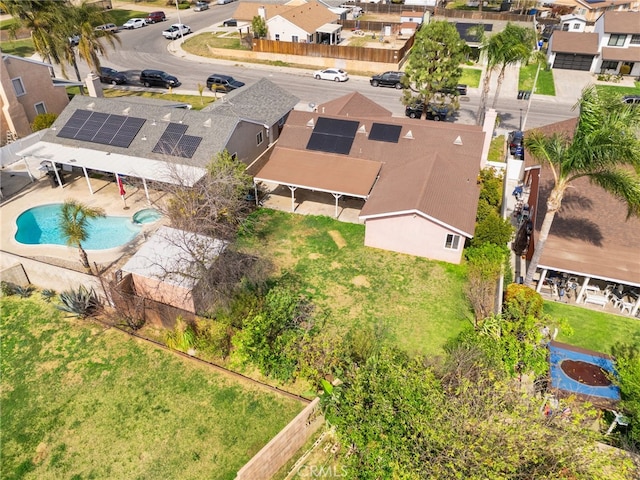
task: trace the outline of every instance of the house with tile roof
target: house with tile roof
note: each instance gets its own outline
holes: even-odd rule
[[[268,29],[267,40],[298,43],[325,43],[333,45],[340,43],[340,35],[342,26],[337,23],[339,16],[331,11],[327,6],[319,2],[313,0],[300,2],[294,1],[281,5],[277,5],[249,2],[240,2],[234,14],[234,18],[250,22],[256,15],[264,18]]]
[[[365,245],[378,248],[455,263],[460,263],[465,240],[473,236],[479,192],[477,180],[481,165],[481,156],[486,137],[482,127],[395,117],[360,94],[356,92],[318,106],[314,112],[293,111],[288,117],[280,138],[267,162],[255,176],[255,181],[273,183],[289,187],[294,208],[296,190],[303,189],[326,193],[328,199],[334,197],[336,204],[336,216],[340,199],[345,197],[358,198],[365,202],[359,217],[365,225]]]

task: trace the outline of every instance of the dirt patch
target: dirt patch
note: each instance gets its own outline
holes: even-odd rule
[[[611,380],[608,378],[607,373],[600,367],[594,364],[582,361],[564,360],[560,366],[563,372],[572,379],[589,386],[607,386],[611,384]]]
[[[342,265],[338,262],[334,261],[331,264],[331,269],[334,270],[341,268]]]
[[[370,287],[370,283],[367,278],[367,277],[363,275],[358,275],[360,276],[353,277],[351,281],[354,285],[364,287]]]
[[[310,253],[308,256],[308,258],[313,260],[318,259],[322,257],[322,255],[318,253]]]
[[[328,231],[329,234],[335,243],[338,247],[340,249],[346,246],[347,244],[343,237],[342,236],[339,231],[334,230],[330,230],[332,231]]]
[[[39,464],[47,458],[49,454],[49,449],[47,444],[43,442],[42,442],[37,446],[36,450],[35,455],[33,459],[33,463],[38,464]]]

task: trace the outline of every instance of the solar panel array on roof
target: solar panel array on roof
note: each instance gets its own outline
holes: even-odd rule
[[[324,117],[319,117],[306,147],[307,150],[321,151],[327,153],[337,153],[347,155],[350,151],[359,125],[359,121],[355,121],[336,119],[332,119]]]
[[[466,42],[479,42],[480,38],[475,30],[478,26],[479,27],[483,28],[485,32],[491,32],[493,28],[493,24],[488,23],[486,24],[472,23],[456,22],[455,26],[462,40]]]
[[[186,158],[192,158],[199,145],[202,140],[202,137],[187,135],[185,134],[189,126],[177,123],[169,123],[164,132],[152,151],[156,153],[164,154]]]
[[[398,143],[402,128],[402,126],[398,125],[394,125],[377,123],[373,123],[371,129],[368,139],[371,140],[382,141],[392,143]]]
[[[73,139],[95,143],[115,146],[124,148],[128,148],[135,137],[146,120],[141,118],[95,112],[79,109],[77,109],[56,136],[60,137]]]

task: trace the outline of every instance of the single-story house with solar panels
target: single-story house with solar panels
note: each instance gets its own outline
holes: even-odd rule
[[[460,263],[465,240],[473,236],[479,193],[478,177],[481,166],[481,156],[486,136],[481,127],[476,126],[393,117],[390,112],[358,93],[353,93],[321,105],[313,112],[293,111],[289,116],[280,137],[268,161],[255,176],[255,180],[287,186],[291,190],[293,207],[296,189],[312,190],[334,196],[337,210],[339,198],[355,197],[365,200],[359,219],[365,224],[365,245],[378,248],[455,263]]]
[[[38,143],[17,153],[22,157],[39,159],[44,165],[51,164],[51,170],[57,174],[60,165],[66,170],[81,169],[91,187],[88,171],[92,170],[140,178],[146,190],[148,181],[192,185],[204,175],[206,165],[218,153],[225,150],[247,165],[252,164],[276,141],[287,116],[299,100],[265,78],[256,83],[231,92],[204,111],[176,108],[168,108],[162,103],[154,104],[148,100],[137,102],[135,97],[107,98],[75,96]]]

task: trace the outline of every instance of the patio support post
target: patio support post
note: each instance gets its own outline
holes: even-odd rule
[[[335,218],[338,218],[338,202],[342,195],[338,194],[332,193],[335,199]]]
[[[23,162],[25,166],[29,176],[31,180],[31,182],[35,182],[35,178],[31,172],[29,168],[28,163],[25,157],[22,157]]]
[[[90,184],[90,179],[87,172],[86,168],[83,165],[82,169],[86,180],[88,185],[89,190],[92,196],[94,193],[91,183]]]
[[[297,187],[288,186],[291,191],[291,202],[292,212],[295,212],[295,192],[297,188]]]
[[[576,298],[576,303],[579,303],[582,298],[582,296],[587,285],[588,285],[591,278],[591,277],[586,276],[582,284],[579,292]]]
[[[631,312],[630,313],[631,317],[635,317],[640,307],[640,295],[636,300],[635,304],[632,308]]]
[[[143,176],[142,180],[144,189],[148,204],[150,205],[151,203],[149,195],[148,189],[145,178]]]
[[[52,161],[50,161],[51,164],[60,188],[63,188],[63,185],[57,169],[56,166],[56,164]]]
[[[542,269],[536,288],[536,292],[540,293],[541,289],[545,279],[548,272],[548,270],[546,269]]]

